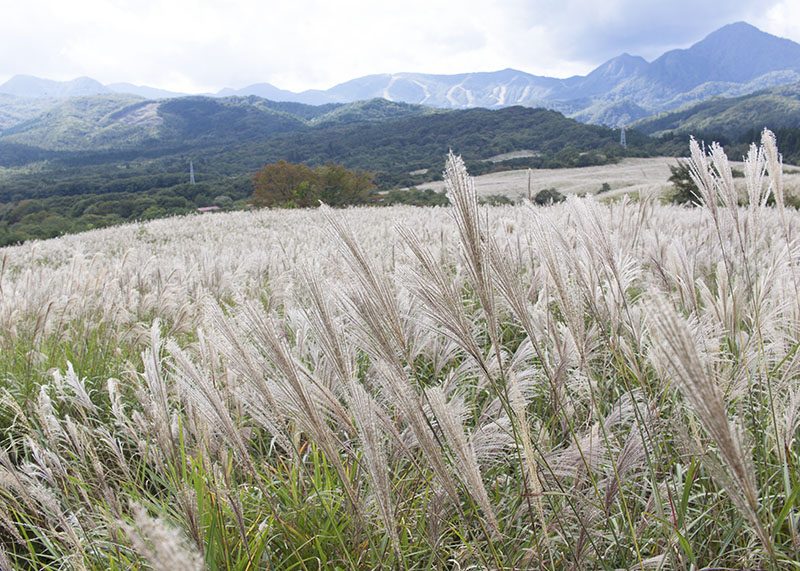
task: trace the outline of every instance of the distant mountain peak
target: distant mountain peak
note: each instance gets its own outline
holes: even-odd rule
[[[587,77],[597,74],[604,74],[613,73],[617,74],[625,72],[632,73],[643,69],[649,64],[642,56],[635,56],[626,52],[603,63],[590,73]]]
[[[648,79],[677,91],[688,91],[708,82],[746,83],[771,72],[782,71],[800,71],[800,45],[790,40],[771,35],[745,22],[738,22],[724,26],[713,32],[687,49],[672,50],[657,58],[648,68]]]
[[[85,76],[68,81],[56,81],[28,75],[16,75],[0,86],[0,92],[20,97],[35,98],[57,98],[108,94],[110,90],[94,79]]]
[[[704,46],[709,46],[713,49],[718,49],[736,42],[745,42],[750,43],[755,42],[759,44],[767,43],[768,44],[794,43],[789,40],[772,35],[746,22],[735,22],[724,26],[710,33],[702,39],[689,48],[689,50],[700,48]]]
[[[738,21],[723,26],[715,31],[710,33],[709,36],[720,34],[750,32],[757,32],[757,33],[769,35],[764,32],[755,26],[744,21]]]

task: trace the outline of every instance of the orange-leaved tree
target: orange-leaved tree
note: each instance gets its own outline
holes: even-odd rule
[[[254,175],[254,192],[252,202],[257,207],[306,207],[314,204],[313,189],[316,184],[317,177],[313,169],[303,164],[295,164],[284,161],[280,161],[265,166]]]

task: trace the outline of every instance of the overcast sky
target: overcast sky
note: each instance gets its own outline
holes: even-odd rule
[[[326,88],[340,82],[371,73],[411,71],[442,73],[497,70],[510,67],[537,74],[562,77],[585,72],[623,51],[653,59],[668,49],[687,46],[725,24],[743,20],[773,34],[800,41],[800,0],[720,0],[710,2],[699,0],[406,0],[389,2],[373,0],[0,0],[0,83],[18,73],[63,80],[85,75],[106,83],[126,81],[185,92],[201,92],[265,82],[287,89]]]

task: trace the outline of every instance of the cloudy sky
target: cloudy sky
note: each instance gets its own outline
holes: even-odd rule
[[[187,92],[215,91],[223,87],[239,87],[265,81],[286,89],[327,88],[339,82],[370,73],[412,71],[442,73],[495,70],[510,67],[533,73],[561,77],[587,72],[600,63],[624,51],[651,59],[668,49],[687,46],[726,23],[743,20],[771,33],[800,42],[800,0],[725,0],[714,2],[690,0],[403,0],[27,0],[0,0],[0,83],[18,73],[63,80],[86,75],[107,83],[125,81]]]

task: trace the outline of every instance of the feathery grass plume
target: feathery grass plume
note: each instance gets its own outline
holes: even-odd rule
[[[398,358],[407,359],[409,355],[408,342],[392,285],[385,273],[376,270],[370,262],[362,247],[355,238],[344,220],[336,216],[326,207],[321,207],[321,211],[327,222],[334,242],[350,268],[358,285],[351,300],[351,309],[361,316],[364,323],[365,340],[374,353],[388,362],[396,362]]]
[[[532,441],[526,409],[527,402],[518,382],[509,382],[509,402],[519,427],[518,434],[521,442],[514,442],[521,450],[522,457],[524,461],[523,475],[527,480],[527,488],[536,508],[536,512],[540,520],[540,525],[545,526],[544,506],[542,498],[544,487],[539,475],[538,464],[543,461],[537,452]],[[516,379],[512,375],[512,381]]]
[[[28,511],[25,517],[26,521],[17,531],[24,529],[27,538],[31,532],[35,535],[50,536],[55,541],[60,542],[69,551],[81,556],[83,555],[84,543],[76,530],[80,525],[74,513],[64,509],[62,503],[61,490],[44,485],[35,473],[31,466],[23,465],[19,470],[13,464],[6,452],[0,452],[0,492],[6,491],[6,501],[9,506],[21,499]],[[34,473],[26,473],[26,468]],[[17,513],[23,511],[18,509]]]
[[[223,357],[227,369],[237,380],[231,390],[236,399],[247,415],[265,429],[273,437],[273,444],[277,444],[285,452],[295,455],[296,451],[286,431],[287,420],[283,407],[279,406],[275,392],[281,392],[276,385],[267,380],[272,367],[250,341],[251,334],[244,323],[239,310],[232,308],[227,316],[216,302],[207,302],[204,313],[208,322],[214,327],[216,348]]]
[[[478,198],[473,179],[469,175],[461,157],[449,151],[443,176],[448,198],[453,206],[452,213],[458,230],[462,255],[472,283],[487,319],[489,336],[496,350],[499,350],[498,329],[488,252],[489,240],[486,224],[481,222]]]
[[[550,367],[544,340],[548,335],[541,326],[541,321],[534,313],[532,306],[533,302],[530,298],[531,292],[542,289],[542,279],[538,273],[532,276],[532,283],[526,288],[522,281],[522,271],[521,266],[515,269],[512,263],[513,256],[507,251],[499,247],[494,241],[490,250],[490,257],[493,279],[498,292],[505,301],[524,330],[528,340],[538,359],[539,365],[549,382],[554,393],[558,393],[557,379]],[[541,304],[543,297],[538,300]]]
[[[588,428],[585,432],[570,434],[570,442],[566,447],[549,452],[545,459],[550,467],[548,475],[550,482],[554,478],[570,478],[581,483],[587,479],[595,479],[599,470],[606,459],[608,454],[605,442],[601,434],[601,428],[598,422]]]
[[[452,400],[448,402],[441,388],[433,387],[426,390],[426,396],[437,422],[453,454],[453,461],[452,468],[465,482],[468,486],[467,491],[481,508],[491,531],[495,534],[499,533],[499,527],[483,481],[475,450],[464,430],[463,421],[464,409],[463,404]]]
[[[471,357],[489,379],[492,377],[482,350],[475,338],[473,331],[474,324],[466,314],[461,295],[452,277],[446,274],[417,236],[400,227],[399,233],[410,248],[419,263],[410,269],[405,277],[412,290],[424,303],[424,312],[455,342]]]
[[[353,382],[348,386],[349,397],[348,401],[355,419],[367,474],[378,507],[378,511],[397,555],[402,559],[400,540],[397,531],[397,523],[395,519],[395,510],[391,497],[391,481],[388,460],[385,450],[385,435],[381,427],[379,406],[359,383]]]
[[[66,438],[63,428],[55,413],[55,409],[49,393],[50,386],[42,384],[40,387],[35,410],[41,428],[48,444],[53,449],[58,449],[61,441]]]
[[[142,353],[142,360],[144,364],[143,385],[139,385],[139,391],[138,398],[144,410],[161,452],[167,458],[177,458],[178,456],[172,432],[172,409],[169,396],[170,392],[162,371],[161,358],[162,343],[159,320],[154,320],[150,332],[150,341],[149,348]]]
[[[772,553],[772,544],[759,518],[759,494],[750,451],[729,419],[726,408],[716,380],[702,363],[686,321],[679,316],[673,307],[660,297],[655,297],[651,302],[649,327],[652,350],[651,357],[659,366],[668,371],[670,381],[674,382],[715,444],[727,477],[720,482],[741,514],[748,520],[767,551]]]
[[[734,182],[732,171],[728,158],[722,146],[714,141],[710,149],[711,169],[708,174],[714,179],[717,190],[717,195],[722,205],[728,208],[732,218],[738,219],[738,207],[739,199]]]
[[[411,432],[412,440],[407,445],[421,450],[437,478],[438,482],[453,501],[458,501],[458,496],[456,480],[447,469],[445,455],[440,443],[439,436],[434,429],[423,407],[423,400],[411,384],[404,370],[383,363],[376,365],[373,380],[381,387],[384,398],[393,403],[400,411]]]
[[[91,414],[97,412],[97,408],[93,403],[86,389],[85,384],[86,379],[80,379],[74,370],[72,363],[68,361],[66,375],[57,370],[53,372],[54,382],[59,392],[63,393],[63,388],[68,388],[72,391],[74,398],[71,400],[82,410],[82,414],[86,413]]]
[[[772,192],[770,186],[764,183],[767,172],[767,155],[764,145],[758,146],[751,144],[744,162],[744,170],[747,198],[748,230],[754,234],[762,234],[764,227],[761,216]]]
[[[8,502],[4,500],[0,506],[0,530],[5,532],[21,547],[26,548],[28,544],[27,543],[20,533],[16,522],[14,522],[8,509],[9,509]],[[0,499],[5,495],[5,488],[2,471],[0,471]],[[5,569],[1,565],[0,569]]]
[[[194,571],[201,571],[205,569],[201,555],[195,551],[177,529],[168,525],[160,518],[151,517],[140,504],[132,503],[133,522],[118,521],[117,525],[127,536],[133,548],[139,556],[143,558],[154,571],[175,571],[179,570]]]
[[[783,164],[782,157],[778,151],[775,134],[770,130],[765,128],[762,132],[761,143],[766,164],[766,168],[770,181],[770,191],[775,199],[775,203],[782,218],[783,218],[785,210],[785,196],[783,180]]]
[[[348,386],[355,378],[355,351],[346,343],[347,337],[344,328],[335,317],[328,295],[323,291],[323,287],[318,278],[314,276],[306,269],[302,274],[302,280],[304,288],[308,295],[309,304],[303,306],[303,312],[310,324],[325,357],[334,370],[339,383],[343,386]]]
[[[506,414],[483,419],[470,433],[468,440],[480,467],[485,469],[506,462],[508,455],[508,451],[513,449],[516,443],[511,428],[511,420]]]
[[[791,225],[785,206],[785,193],[783,175],[783,161],[777,147],[776,137],[771,130],[763,129],[761,142],[766,164],[766,168],[769,178],[769,192],[774,196],[783,231],[785,241],[789,250],[787,258],[792,277],[795,293],[795,299],[800,299],[800,275],[798,275],[798,256],[792,252],[792,248],[796,243],[796,226]]]
[[[720,201],[719,192],[719,182],[713,171],[708,155],[705,149],[705,145],[701,146],[692,136],[690,142],[690,156],[689,167],[692,180],[697,187],[699,196],[705,206],[709,209],[714,220],[718,220],[718,205]]]
[[[218,366],[202,330],[198,330],[198,343],[202,366],[197,366],[172,339],[167,342],[166,348],[173,361],[172,368],[174,376],[186,402],[197,410],[202,416],[206,425],[211,432],[207,440],[211,440],[218,435],[223,437],[238,453],[239,459],[251,473],[255,474],[255,468],[243,437],[230,412],[227,403],[231,398],[224,392],[224,382],[215,378],[215,370]]]
[[[622,484],[638,471],[645,467],[646,453],[648,444],[645,440],[643,432],[632,425],[622,447],[613,460],[613,468],[612,473],[606,480],[604,506],[606,515],[610,512],[612,504],[619,495]],[[656,431],[654,407],[648,405],[645,409],[643,424],[647,425],[649,435]]]
[[[327,402],[336,401],[335,397],[314,379],[314,377],[292,355],[286,339],[278,330],[274,322],[262,314],[260,310],[249,303],[245,308],[244,316],[249,322],[254,338],[258,343],[266,358],[274,367],[280,377],[276,378],[292,409],[284,413],[298,424],[320,448],[339,475],[342,486],[351,505],[355,510],[360,507],[354,490],[340,454],[344,447],[338,435],[328,424],[329,419],[337,420],[340,428],[352,429],[349,417],[333,419],[330,413],[332,409],[325,406]]]
[[[0,569],[11,571],[14,567],[11,562],[5,550],[1,544],[0,547]],[[0,523],[2,523],[2,520],[0,520]]]

